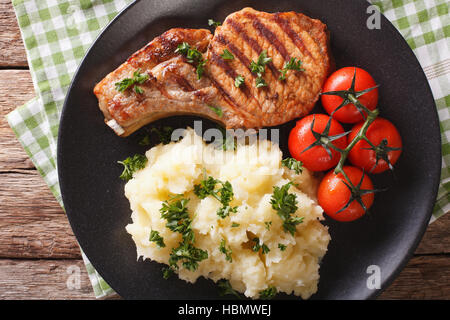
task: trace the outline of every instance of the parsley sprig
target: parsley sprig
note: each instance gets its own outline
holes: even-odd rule
[[[154,133],[157,137],[160,142],[164,144],[169,144],[172,140],[172,133],[176,129],[170,126],[163,126],[161,127],[152,127],[150,130],[146,129],[146,132],[140,135],[139,138],[138,144],[142,146],[147,146],[151,145],[151,134]]]
[[[196,71],[198,80],[199,79],[201,79],[202,75],[203,75],[206,63],[206,61],[203,57],[202,53],[195,48],[191,47],[187,42],[182,42],[184,43],[179,44],[176,50],[175,49],[175,53],[179,53],[185,56],[187,60],[187,62],[192,64],[196,66]]]
[[[229,281],[225,279],[222,279],[217,282],[217,283],[219,290],[219,295],[223,296],[226,295],[233,295],[239,299],[242,299],[241,295],[235,290],[232,287]]]
[[[293,158],[286,158],[281,161],[282,165],[290,169],[295,171],[296,174],[301,174],[303,170],[303,163]]]
[[[263,78],[262,76],[264,75],[265,71],[265,66],[272,61],[272,58],[268,57],[267,55],[267,51],[263,50],[259,56],[257,61],[256,62],[252,61],[250,65],[250,70],[251,72],[256,74],[257,76],[255,83],[256,87],[259,88],[266,86],[267,86],[267,84]]]
[[[161,248],[165,247],[167,245],[165,245],[163,237],[160,236],[159,232],[155,230],[151,230],[149,238],[149,241],[154,242],[155,242],[158,247]]]
[[[241,75],[237,75],[235,79],[235,87],[239,88],[239,87],[245,83],[245,78]]]
[[[287,62],[286,61],[282,70],[279,70],[281,74],[279,78],[279,80],[284,80],[286,79],[286,75],[289,69],[290,70],[300,71],[304,71],[306,70],[301,67],[302,65],[302,63],[299,58],[298,60],[295,58],[291,58],[290,61]]]
[[[160,128],[154,127],[152,127],[150,131],[151,133],[155,133],[158,137],[161,142],[161,143],[166,144],[170,143],[172,140],[172,133],[176,129],[170,126],[164,126]]]
[[[231,213],[237,213],[237,207],[233,207],[229,205],[233,199],[234,195],[231,183],[227,181],[223,182],[214,178],[210,176],[206,178],[206,173],[204,173],[204,179],[198,184],[194,186],[194,192],[200,199],[204,199],[208,196],[212,196],[218,200],[222,205],[222,207],[218,209],[217,214],[220,218],[225,218]],[[222,186],[216,190],[216,185],[220,184]]]
[[[219,55],[225,60],[232,60],[234,59],[234,55],[227,49],[224,49],[223,53]]]
[[[168,200],[163,202],[161,209],[160,208],[161,218],[167,220],[166,227],[172,231],[182,234],[183,239],[193,242],[195,241],[195,236],[193,231],[191,228],[191,219],[190,219],[187,207],[189,200],[179,195],[172,198]]]
[[[208,252],[194,246],[195,240],[195,235],[191,227],[192,221],[189,216],[187,205],[190,199],[183,198],[181,194],[163,202],[161,210],[161,218],[166,219],[166,227],[172,231],[180,233],[182,236],[182,241],[180,242],[178,247],[172,249],[169,259],[169,267],[164,269],[163,270],[163,276],[167,279],[173,272],[179,268],[178,263],[180,262],[183,267],[191,271],[197,270],[199,262],[208,258]]]
[[[222,239],[220,245],[219,249],[221,253],[223,253],[225,256],[226,261],[232,262],[232,250],[230,246],[226,247],[226,243],[225,239]]]
[[[208,252],[199,248],[197,248],[190,242],[185,240],[181,242],[179,247],[173,248],[169,258],[169,265],[177,270],[179,260],[182,264],[182,266],[190,271],[194,271],[197,270],[199,262],[208,258]]]
[[[124,169],[121,175],[120,174],[120,179],[127,181],[131,179],[133,175],[133,173],[139,170],[144,168],[147,163],[148,160],[146,156],[141,154],[135,154],[134,156],[126,158],[126,159],[122,161],[118,161],[118,163],[123,165]]]
[[[134,70],[133,77],[131,78],[125,78],[120,81],[115,83],[116,90],[120,92],[123,92],[133,86],[134,91],[138,94],[142,94],[143,92],[142,88],[138,86],[138,84],[142,84],[148,80],[150,75],[141,73],[141,69],[140,68],[135,71]]]
[[[296,217],[291,215],[297,211],[297,204],[296,195],[288,193],[289,188],[294,183],[290,182],[281,187],[275,186],[273,188],[274,192],[273,192],[271,200],[272,208],[277,211],[278,216],[282,219],[283,223],[283,228],[285,232],[288,232],[294,235],[296,230],[297,225],[303,222],[303,217]]]
[[[268,288],[259,292],[259,299],[265,300],[269,300],[275,297],[277,293],[278,293],[276,288],[273,286],[269,286]]]
[[[216,114],[220,117],[224,116],[223,115],[223,112],[221,108],[219,107],[214,106],[210,105],[207,106]]]
[[[222,25],[222,23],[220,22],[215,21],[212,19],[208,19],[208,25],[213,27],[217,27]]]
[[[252,248],[252,249],[254,252],[258,252],[261,249],[262,254],[266,254],[271,251],[270,250],[269,247],[265,244],[263,243],[261,244],[260,238],[256,237],[251,240],[254,242],[255,242],[255,244]]]

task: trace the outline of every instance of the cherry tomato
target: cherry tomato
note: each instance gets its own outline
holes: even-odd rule
[[[363,216],[366,211],[361,205],[355,197],[357,197],[357,193],[353,192],[345,183],[346,183],[350,186],[359,187],[360,190],[373,190],[373,185],[371,179],[358,168],[350,166],[344,166],[343,169],[348,178],[351,182],[351,185],[340,172],[337,176],[333,171],[331,171],[325,175],[319,186],[318,193],[318,202],[328,216],[338,221],[353,221]],[[366,193],[358,196],[360,200],[365,206],[367,210],[372,206],[374,199],[374,193]]]
[[[334,136],[340,135],[344,133],[344,129],[336,120],[332,119],[327,115],[321,114],[311,114],[297,121],[296,125],[290,132],[288,143],[290,154],[297,160],[302,161],[305,167],[312,171],[324,171],[336,166],[341,156],[339,152],[330,147],[325,148],[323,144],[309,147],[319,140],[315,137],[311,128],[314,121],[313,131],[321,135],[326,133],[332,140]],[[347,145],[347,138],[344,136],[338,138],[331,142],[336,148],[344,149]],[[331,123],[327,132],[327,124],[331,119]]]
[[[402,142],[401,136],[395,126],[388,120],[381,118],[376,118],[367,129],[366,136],[375,147],[371,146],[367,141],[363,140],[358,141],[349,153],[348,160],[354,165],[363,169],[367,172],[374,173],[380,173],[386,171],[396,163],[401,154]],[[349,141],[352,141],[358,133],[363,125],[363,123],[359,123],[354,126],[349,136]]]
[[[334,72],[326,81],[323,88],[323,92],[347,90],[351,87],[352,80],[356,69],[355,91],[361,91],[377,86],[371,75],[363,69],[355,67],[345,67]],[[356,123],[363,120],[362,115],[354,105],[350,103],[345,105],[333,114],[333,118],[343,123]],[[321,95],[321,102],[327,113],[331,115],[336,108],[343,102],[343,98],[335,95]],[[378,88],[376,88],[359,97],[358,99],[364,106],[370,110],[374,110],[376,108],[378,101]]]

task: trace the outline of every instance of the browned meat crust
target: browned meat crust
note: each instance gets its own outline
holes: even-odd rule
[[[207,29],[171,29],[155,39],[146,46],[131,56],[127,61],[101,81],[94,89],[106,122],[113,120],[124,130],[116,131],[119,135],[126,136],[148,123],[160,118],[175,114],[197,114],[217,120],[229,128],[259,128],[265,126],[274,126],[305,115],[310,112],[317,100],[324,81],[334,67],[330,53],[328,33],[324,24],[299,13],[289,12],[271,14],[246,8],[228,16],[222,25],[216,29],[214,37]],[[198,80],[194,66],[181,56],[175,53],[176,47],[185,41],[202,52],[207,60],[205,76]],[[115,89],[115,83],[132,75],[136,68],[149,75],[149,80],[142,85],[143,93],[138,94],[130,90],[119,92]],[[255,86],[256,74],[251,72],[250,63],[256,60],[264,50],[272,60],[266,67],[263,77],[268,87],[259,88]],[[299,58],[305,71],[287,71],[286,80],[279,80],[280,71],[290,58]],[[234,60],[225,60],[220,56],[227,48],[234,56]],[[245,77],[245,84],[237,88],[234,83],[238,75]],[[211,106],[222,109],[222,114],[217,114]]]

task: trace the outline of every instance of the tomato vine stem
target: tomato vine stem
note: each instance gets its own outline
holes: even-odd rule
[[[366,136],[367,130],[374,120],[378,117],[379,113],[379,109],[370,110],[360,103],[358,99],[352,94],[348,94],[347,97],[354,105],[363,110],[367,115],[363,125],[355,137],[348,145],[344,150],[336,150],[341,153],[341,157],[334,171],[336,174],[340,173],[348,180],[344,171],[343,172],[343,167],[346,160],[351,149],[361,140],[365,140],[369,142]]]

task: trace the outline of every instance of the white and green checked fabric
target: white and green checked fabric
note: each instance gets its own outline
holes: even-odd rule
[[[25,44],[29,65],[37,97],[23,106],[16,109],[7,116],[9,123],[26,151],[59,202],[62,205],[56,168],[56,143],[59,120],[64,98],[73,75],[79,63],[86,51],[100,31],[114,16],[132,0],[12,0]],[[440,118],[443,149],[443,162],[442,179],[432,221],[450,210],[450,86],[449,82],[450,66],[449,40],[450,32],[450,18],[447,0],[375,0],[371,2],[376,4],[389,20],[398,28],[414,51],[420,62],[430,83]],[[99,275],[83,255],[96,297],[104,297],[114,292]]]
[[[442,144],[442,162],[441,181],[431,222],[450,211],[450,23],[449,4],[448,0],[372,0],[371,3],[377,5],[386,18],[390,20],[403,36],[416,55],[429,82],[436,104],[440,121],[440,125]]]
[[[70,1],[58,0],[14,0],[13,4],[26,49],[28,62],[37,97],[10,113],[7,117],[9,123],[27,153],[61,205],[62,203],[56,168],[56,142],[60,116],[65,96],[75,71],[85,53],[99,33],[131,0],[74,0]],[[100,276],[89,262],[83,253],[82,255],[94,290],[95,297],[100,298],[115,293]]]

